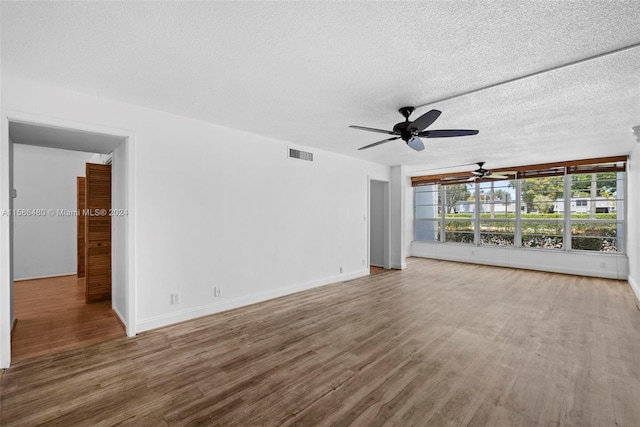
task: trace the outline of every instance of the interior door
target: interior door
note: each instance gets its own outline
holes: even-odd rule
[[[86,286],[86,303],[111,300],[111,218],[110,214],[111,204],[111,165],[94,164],[86,163],[86,192],[85,231],[85,264]]]
[[[85,177],[77,177],[77,276],[80,278],[85,276],[85,224],[84,211],[86,208],[85,198],[86,192],[86,184]]]

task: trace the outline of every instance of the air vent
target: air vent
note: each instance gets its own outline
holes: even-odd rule
[[[303,160],[312,161],[313,161],[313,153],[303,151],[289,148],[289,157]]]

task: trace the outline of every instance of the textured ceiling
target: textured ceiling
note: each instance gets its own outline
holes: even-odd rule
[[[243,130],[390,165],[405,164],[425,169],[485,160],[488,168],[629,153],[635,141],[629,128],[640,124],[640,47],[417,110],[415,117],[434,107],[444,112],[430,129],[461,127],[481,130],[477,137],[425,140],[426,150],[417,154],[398,140],[362,152],[356,150],[385,136],[346,128],[351,124],[388,129],[402,119],[396,109],[406,105],[422,105],[441,98],[640,42],[640,2],[596,1],[469,1],[415,2],[1,2],[2,73],[187,116]]]

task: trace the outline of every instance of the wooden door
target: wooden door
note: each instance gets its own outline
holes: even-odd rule
[[[80,278],[85,276],[85,226],[84,209],[86,208],[85,199],[86,192],[85,191],[85,177],[77,177],[77,276]]]
[[[86,170],[85,252],[86,298],[87,303],[111,300],[111,218],[110,214],[111,204],[111,165],[94,164],[86,163]]]

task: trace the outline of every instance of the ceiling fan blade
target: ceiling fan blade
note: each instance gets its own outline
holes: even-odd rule
[[[395,137],[393,138],[385,139],[362,147],[358,148],[358,150],[362,150],[370,148],[387,142],[401,138],[399,137]]]
[[[424,150],[425,147],[423,142],[422,141],[422,140],[417,137],[414,137],[406,143],[411,148],[416,151],[420,151]]]
[[[468,182],[475,182],[478,178],[479,177],[473,176],[466,180]]]
[[[453,137],[475,135],[480,132],[477,130],[451,129],[453,130],[438,130],[424,131],[419,133],[418,136],[423,137],[432,138]]]
[[[353,125],[350,125],[349,128],[357,129],[362,130],[373,132],[382,133],[392,135],[395,133],[392,131],[385,130],[379,129],[366,127]]]
[[[427,127],[431,125],[440,115],[441,111],[433,109],[427,112],[414,121],[409,125],[409,129],[417,130],[419,132],[423,130]]]
[[[509,177],[505,175],[495,174],[491,173],[491,174],[486,177],[488,177],[494,179],[509,179]]]

